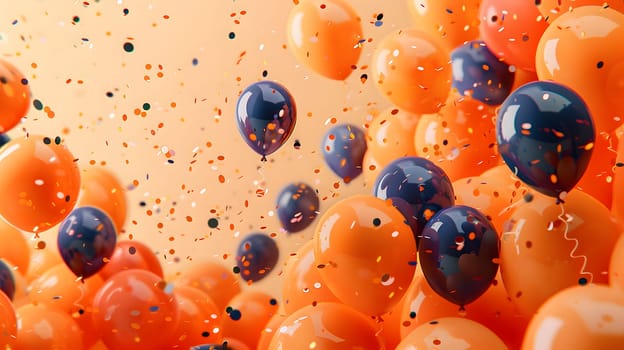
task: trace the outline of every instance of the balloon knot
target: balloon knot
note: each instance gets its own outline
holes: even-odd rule
[[[266,162],[267,160],[266,156],[264,154],[261,159],[262,162]]]

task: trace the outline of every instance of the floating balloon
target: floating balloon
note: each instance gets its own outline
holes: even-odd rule
[[[95,274],[105,265],[107,260],[111,257],[114,251],[116,242],[116,233],[114,225],[108,215],[99,209],[94,207],[80,207],[73,210],[67,218],[63,221],[59,227],[59,233],[57,241],[59,250],[65,263],[75,275],[81,278],[87,278]]]
[[[334,127],[327,132],[323,140],[322,147],[323,155],[326,163],[334,173],[343,179],[347,184],[362,173],[362,164],[364,155],[367,149],[365,133],[358,126],[347,124],[342,124]]]
[[[391,34],[380,43],[372,58],[372,75],[376,85],[387,99],[398,107],[415,114],[436,113],[444,103],[451,89],[451,69],[448,51],[443,46],[438,38],[424,32],[413,29],[402,29]]]
[[[414,114],[392,107],[378,114],[370,124],[367,129],[367,152],[377,160],[383,167],[398,158],[417,155],[412,141],[414,133],[420,117]]]
[[[3,195],[0,201],[0,213],[8,223],[22,230],[37,233],[48,229],[56,225],[66,217],[74,206],[78,197],[80,182],[80,173],[73,156],[58,137],[53,139],[46,137],[34,135],[14,138],[0,150],[0,166],[3,170],[3,175],[0,179],[0,191]]]
[[[4,219],[0,218],[0,242],[7,242],[4,244],[0,244],[0,258],[4,259],[11,264],[15,266],[20,273],[25,274],[29,270],[31,262],[31,252],[25,237],[20,230],[19,230],[7,223]]]
[[[8,135],[4,133],[0,133],[0,148],[9,142],[11,139]]]
[[[535,56],[540,38],[548,26],[545,18],[541,16],[539,12],[532,2],[512,0],[482,0],[479,14],[480,20],[480,33],[483,40],[494,54],[504,60],[507,64],[516,66],[521,69],[535,71]]]
[[[7,347],[11,349],[14,343],[17,336],[17,321],[13,305],[10,300],[4,293],[0,293],[0,348],[6,349]]]
[[[426,222],[438,211],[454,204],[454,196],[451,182],[445,172],[430,161],[420,157],[404,157],[396,160],[383,169],[380,173],[373,188],[373,193],[377,198],[385,199],[400,198],[412,206],[412,215],[418,222],[418,228],[413,234],[418,239]]]
[[[611,8],[617,11],[624,13],[624,3],[620,0],[612,0],[608,1],[602,0],[540,0],[535,3],[542,16],[544,16],[549,23],[551,23],[560,16],[582,6],[594,5],[603,7],[604,8]]]
[[[237,124],[240,134],[246,142],[254,151],[262,156],[262,160],[266,161],[266,156],[271,154],[281,147],[283,143],[287,141],[294,129],[296,122],[296,106],[293,98],[287,89],[278,83],[270,81],[260,81],[250,85],[241,93],[236,106],[236,114]]]
[[[0,89],[0,116],[0,133],[4,133],[14,128],[27,113],[29,109],[31,95],[28,85],[28,81],[22,73],[12,64],[4,60],[0,60],[0,77],[2,85],[2,89]]]
[[[255,233],[247,236],[240,242],[237,250],[236,257],[237,264],[241,278],[248,282],[256,282],[267,276],[274,268],[279,258],[279,250],[276,242],[270,237],[262,233]]]
[[[132,269],[141,269],[149,271],[163,278],[163,272],[162,267],[155,253],[145,244],[138,241],[119,241],[116,246],[110,258],[98,274],[105,280],[117,273],[121,271]]]
[[[624,102],[621,97],[624,93],[624,53],[616,43],[624,42],[624,14],[613,9],[600,6],[583,6],[561,15],[546,30],[540,40],[536,55],[536,70],[540,80],[552,80],[567,86],[580,94],[589,108],[598,132],[611,132],[624,122]]]
[[[292,233],[300,232],[308,227],[314,220],[318,214],[319,206],[319,199],[315,189],[306,183],[293,183],[282,189],[277,198],[277,214],[282,226],[287,232]]]
[[[606,286],[596,285],[576,286],[565,290],[548,299],[533,318],[528,328],[522,348],[523,350],[580,349],[618,349],[624,347],[624,333],[622,327],[624,320],[624,297],[620,291]]]
[[[110,216],[116,227],[117,233],[121,233],[126,220],[127,208],[126,190],[114,173],[106,167],[99,167],[93,166],[85,169],[81,175],[81,192],[78,201],[77,206],[92,206],[100,209]]]
[[[188,285],[199,289],[206,293],[216,304],[220,310],[224,310],[231,299],[241,291],[238,278],[236,278],[231,269],[219,263],[210,261],[204,261],[195,263],[187,267],[177,276],[176,285]]]
[[[355,308],[368,315],[378,316],[392,309],[401,299],[413,277],[416,263],[416,244],[412,233],[401,214],[391,203],[372,196],[358,195],[343,200],[335,204],[326,211],[317,225],[314,238],[316,263],[320,274],[332,293],[342,302]]]
[[[0,260],[0,291],[4,293],[9,299],[13,300],[15,293],[16,286],[15,285],[15,280],[13,276],[13,272],[9,266],[2,260]]]
[[[308,348],[330,350],[348,349],[377,350],[382,350],[386,349],[382,340],[377,334],[377,328],[370,318],[346,305],[337,303],[320,303],[315,306],[307,306],[290,315],[281,325],[271,341],[270,349],[304,349]]]
[[[426,224],[423,230],[418,252],[421,266],[424,275],[431,288],[442,297],[462,307],[472,302],[482,295],[490,286],[495,277],[498,270],[499,242],[497,233],[483,214],[472,208],[465,206],[453,206],[441,210]]]
[[[120,272],[108,279],[96,294],[93,303],[94,312],[93,317],[96,328],[106,346],[110,349],[154,349],[167,342],[173,334],[178,320],[178,306],[174,295],[168,290],[165,282],[158,276],[148,271],[135,269]]]
[[[29,304],[17,308],[16,312],[18,328],[13,350],[50,349],[74,349],[78,346],[82,345],[82,332],[72,317],[60,311],[41,305],[35,305]]]
[[[290,49],[298,60],[316,72],[328,78],[336,80],[345,80],[355,68],[362,51],[362,43],[366,41],[363,36],[360,18],[348,1],[340,0],[303,0],[296,3],[289,14],[287,34]]]
[[[452,87],[457,89],[459,93],[465,96],[470,96],[475,99],[489,105],[501,105],[510,92],[514,83],[515,69],[511,69],[509,65],[497,58],[489,49],[483,41],[470,41],[456,48],[451,54],[453,76]]]
[[[507,350],[506,346],[503,342],[497,335],[487,328],[476,322],[467,319],[455,317],[435,319],[415,329],[403,339],[396,349],[401,350],[424,349],[486,349]]]
[[[245,290],[232,299],[222,316],[222,334],[225,340],[233,338],[241,342],[251,349],[256,349],[262,331],[269,321],[278,311],[278,307],[277,300],[270,295],[265,293],[253,290]]]
[[[463,44],[467,41],[476,39],[479,35],[479,22],[478,13],[481,0],[438,0],[434,1],[420,0],[408,0],[407,4],[413,19],[414,26],[419,29],[440,37],[443,43],[448,49],[452,49]]]
[[[540,81],[527,84],[514,91],[500,108],[496,125],[497,140],[500,153],[508,166],[522,181],[534,189],[549,196],[561,199],[574,187],[583,175],[589,163],[595,143],[595,135],[594,124],[585,104],[579,95],[565,86],[552,82]]]

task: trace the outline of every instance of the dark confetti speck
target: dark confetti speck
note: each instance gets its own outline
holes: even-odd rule
[[[273,298],[271,300],[270,298],[270,303],[271,305],[275,305],[277,304],[277,300]]]
[[[78,16],[74,16],[72,19],[73,22],[76,23],[80,22],[80,18]]]
[[[128,250],[129,254],[134,255],[136,252],[136,248],[133,246],[129,247]]]
[[[409,315],[410,318],[413,319],[416,317],[416,312],[412,311],[411,311]]]
[[[295,149],[300,149],[301,145],[300,141],[299,140],[295,140],[294,145],[293,145]]]
[[[241,310],[233,309],[229,314],[230,318],[235,321],[240,320],[240,319],[242,315],[240,311]]]
[[[23,85],[28,85],[28,80],[25,78],[21,79],[22,86]]]
[[[225,309],[226,313],[227,313],[229,314],[233,309],[231,306],[226,307],[226,311]]]
[[[373,221],[373,225],[377,227],[381,225],[381,219],[377,218],[374,218]]]
[[[583,277],[578,280],[579,285],[586,285],[588,282],[586,278]]]
[[[596,65],[598,69],[599,69],[603,68],[604,64],[604,62],[602,61],[597,62],[597,65]]]
[[[56,136],[54,140],[55,144],[59,145],[61,142],[62,141],[60,136]]]
[[[79,309],[78,312],[81,316],[82,315],[85,313],[84,309]]]
[[[9,83],[8,82],[7,78],[3,76],[1,77],[0,78],[0,83],[5,84]]]
[[[138,204],[142,207],[145,207],[146,206],[146,202],[144,201],[142,201]]]
[[[42,110],[43,109],[43,105],[41,101],[37,99],[36,98],[33,102],[33,107],[38,110]]]
[[[127,42],[123,44],[123,48],[126,52],[130,53],[134,51],[134,45],[132,43],[128,42]]]
[[[526,203],[527,201],[527,203],[532,201],[533,199],[533,195],[531,193],[527,193],[523,198]]]
[[[196,64],[197,66],[199,62],[197,58],[193,58],[192,63],[192,65],[196,66]]]
[[[142,106],[143,110],[147,111],[150,110],[151,106],[149,103],[144,103]]]
[[[214,218],[210,218],[208,221],[208,226],[211,228],[217,228],[219,224],[218,219]]]
[[[380,21],[382,20],[384,16],[383,13],[381,13],[377,15],[376,18],[379,22]]]
[[[205,331],[201,333],[201,336],[203,337],[207,337],[211,334],[209,332]]]
[[[123,14],[126,15],[130,14],[129,13],[129,9],[128,8],[124,8],[123,10]]]
[[[174,164],[174,160],[170,159],[169,159],[166,161],[170,164]]]
[[[106,96],[110,98],[112,98],[114,96],[113,92],[109,91],[107,93],[106,91]]]
[[[237,274],[240,273],[240,268],[238,266],[234,266],[236,267],[233,267],[233,273]]]
[[[48,137],[44,137],[43,140],[44,144],[49,145],[51,143],[51,139]]]
[[[230,32],[228,35],[229,39],[234,39],[236,36],[237,35],[233,32]]]
[[[265,77],[269,76],[268,75],[268,71],[266,70],[265,70],[262,72],[262,76]]]
[[[159,310],[159,306],[155,305],[151,306],[150,306],[149,310],[151,311],[149,312],[157,312]]]

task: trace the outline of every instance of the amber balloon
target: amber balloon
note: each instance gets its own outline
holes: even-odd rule
[[[330,79],[343,80],[347,78],[355,68],[362,51],[362,45],[364,41],[360,18],[347,0],[301,0],[290,11],[287,30],[289,46],[297,59],[317,73]]]
[[[422,115],[418,124],[414,137],[414,144],[418,156],[428,159],[443,169],[452,181],[465,177],[478,175],[499,163],[499,158],[496,152],[496,135],[493,121],[495,114],[494,109],[470,97],[458,97],[453,94],[437,114]]]
[[[384,342],[377,334],[377,328],[371,319],[352,308],[343,304],[335,303],[320,303],[315,306],[307,306],[290,315],[287,319],[283,321],[278,331],[273,338],[270,345],[270,349],[312,349],[335,350],[343,349],[382,350],[386,348]]]
[[[552,23],[544,33],[539,43],[536,56],[536,70],[540,80],[552,80],[567,86],[578,93],[589,107],[597,132],[610,132],[622,124],[624,113],[624,99],[620,98],[624,95],[624,52],[616,43],[624,42],[624,14],[613,9],[600,6],[584,6],[563,14]]]
[[[60,137],[51,138],[38,135],[28,135],[14,138],[1,148],[0,155],[0,166],[3,170],[3,175],[0,179],[0,190],[3,194],[0,204],[0,213],[7,222],[22,230],[36,233],[47,230],[62,221],[69,213],[76,203],[79,191],[80,181],[80,174],[73,155],[62,142]]]
[[[536,5],[541,14],[545,17],[548,22],[551,23],[560,16],[578,7],[592,5],[612,8],[620,12],[624,12],[624,2],[620,0],[544,0],[536,1]]]
[[[3,293],[0,293],[0,348],[5,349],[15,343],[15,341],[17,334],[17,321],[15,311],[10,299]]]
[[[281,313],[277,313],[270,319],[266,326],[262,329],[258,344],[257,350],[271,350],[270,344],[274,335],[278,332],[282,322],[289,316]]]
[[[326,210],[316,229],[314,238],[316,263],[323,279],[331,291],[338,299],[368,315],[377,316],[389,311],[399,302],[413,278],[416,262],[416,243],[412,232],[401,213],[388,201],[365,195],[355,195],[339,202]]]
[[[77,206],[91,206],[99,208],[107,214],[112,219],[118,233],[122,233],[127,214],[127,205],[126,190],[116,175],[109,169],[105,167],[92,166],[84,169],[81,174],[81,191],[78,200]]]
[[[412,16],[414,26],[419,29],[427,32],[430,34],[439,36],[446,47],[451,50],[469,41],[477,39],[479,35],[479,18],[478,16],[481,0],[437,0],[433,1],[429,0],[408,0],[407,4]]]
[[[210,261],[204,261],[195,263],[187,267],[176,277],[175,285],[188,285],[199,289],[206,293],[215,303],[221,310],[225,309],[231,299],[241,291],[239,280],[232,272],[232,270],[219,263]]]
[[[451,77],[450,54],[437,37],[415,29],[401,29],[390,34],[380,43],[373,55],[371,64],[373,80],[383,96],[396,106],[409,112],[417,114],[433,113],[437,112],[447,99],[451,88]]]
[[[532,320],[528,328],[522,348],[524,350],[588,349],[619,349],[624,348],[624,332],[622,328],[624,324],[624,296],[621,291],[601,285],[588,285],[569,288],[554,295],[542,306]]]
[[[501,238],[501,258],[500,265],[503,281],[509,296],[524,314],[531,315],[551,296],[567,287],[592,283],[608,283],[608,273],[612,250],[621,232],[620,227],[610,215],[609,210],[594,198],[580,191],[572,191],[567,197],[564,204],[557,204],[554,199],[536,195],[530,202],[520,204],[512,214],[507,228]]]
[[[163,272],[162,267],[154,251],[145,244],[138,241],[121,241],[116,244],[114,252],[108,262],[98,273],[104,280],[109,278],[118,272],[131,269],[141,269],[149,271],[163,278]]]
[[[29,350],[33,349],[48,350],[69,350],[76,349],[77,344],[82,344],[82,333],[79,327],[72,317],[61,311],[41,305],[35,305],[29,304],[18,308],[16,312],[18,324],[17,337],[12,350]]]
[[[12,129],[20,122],[21,118],[25,117],[29,109],[31,95],[28,84],[28,81],[22,73],[12,64],[5,60],[0,60],[0,76],[2,83],[0,86],[0,133],[4,133]]]
[[[290,256],[286,263],[285,274],[283,282],[283,291],[284,309],[287,314],[291,314],[301,308],[306,306],[315,304],[319,302],[338,302],[338,300],[329,289],[322,278],[316,263],[314,252],[314,241],[309,241],[298,250],[295,254]]]
[[[611,286],[624,290],[624,234],[621,234],[613,250],[610,264],[609,273],[609,281]]]
[[[5,220],[0,217],[0,242],[5,242],[5,244],[0,244],[0,257],[15,266],[20,273],[26,274],[29,268],[31,253],[26,239],[22,232],[9,224]]]
[[[235,296],[228,304],[228,306],[222,316],[222,334],[225,339],[232,338],[240,341],[246,345],[251,349],[256,349],[262,332],[270,320],[278,311],[278,306],[277,299],[270,295],[263,292],[248,289]]]
[[[507,350],[507,348],[500,338],[489,329],[478,323],[467,319],[454,317],[447,317],[433,320],[418,327],[403,339],[396,349],[397,350],[430,349],[442,350],[465,349],[480,349]]]
[[[403,111],[397,108],[391,107],[375,117],[368,127],[367,132],[367,152],[379,162],[381,162],[384,166],[399,158],[407,156],[415,156],[416,154],[412,140],[419,118],[418,116],[408,112]]]

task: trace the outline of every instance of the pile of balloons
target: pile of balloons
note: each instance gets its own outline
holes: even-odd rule
[[[350,196],[321,211],[316,190],[306,182],[286,185],[277,197],[276,210],[283,229],[291,235],[313,228],[313,238],[289,257],[284,271],[281,301],[252,287],[275,270],[281,252],[274,238],[258,231],[243,237],[237,250],[234,270],[213,262],[196,263],[166,282],[162,267],[151,249],[141,242],[116,240],[126,220],[126,197],[120,182],[107,167],[80,168],[60,137],[28,135],[9,140],[0,149],[0,190],[7,200],[0,201],[0,236],[0,271],[0,349],[92,349],[240,349],[555,349],[624,348],[624,207],[619,200],[624,192],[623,158],[624,76],[624,5],[621,1],[409,0],[406,5],[414,18],[414,26],[394,32],[378,44],[370,63],[373,83],[393,107],[379,113],[368,125],[337,124],[318,143],[328,167],[346,183],[364,175],[368,192]],[[330,80],[346,80],[359,62],[364,39],[359,16],[346,0],[300,0],[292,7],[287,30],[290,49],[302,64]],[[242,138],[264,161],[287,141],[296,126],[296,103],[287,88],[273,81],[259,81],[242,91],[234,111]],[[30,97],[24,76],[4,61],[0,69],[5,89],[0,92],[0,102],[11,113],[1,116],[0,131],[9,131],[27,113]],[[56,234],[57,247],[29,246],[21,232]]]

